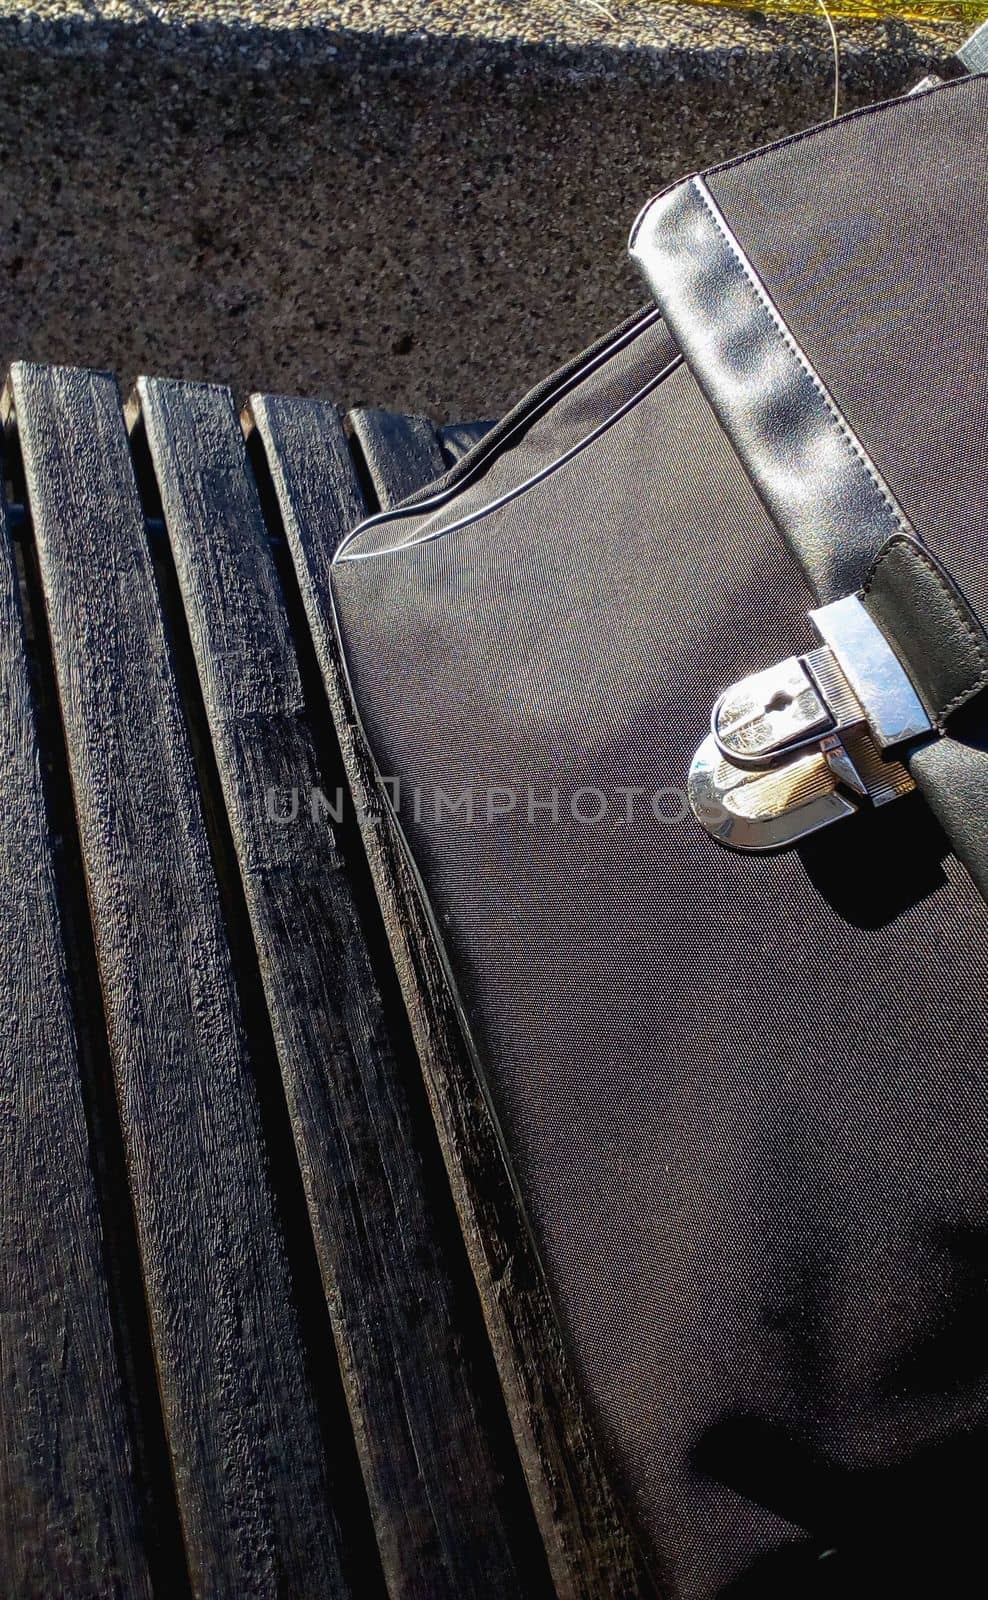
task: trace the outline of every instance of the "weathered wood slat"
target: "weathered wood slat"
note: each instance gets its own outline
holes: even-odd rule
[[[449,424],[439,428],[438,436],[442,450],[449,464],[457,462],[480,442],[495,424],[491,421],[480,421]]]
[[[198,1594],[210,1597],[346,1595],[342,1537],[329,1494],[326,1458],[266,1158],[252,1065],[245,1040],[187,733],[182,716],[117,391],[111,378],[77,371],[18,366],[12,374],[14,405],[47,612],[143,1266],[164,1413],[191,1573]]]
[[[4,1242],[0,1285],[0,1591],[9,1596],[120,1596],[124,1600],[150,1594],[142,1518],[108,1297],[99,1204],[91,1162],[66,956],[62,940],[51,841],[41,780],[42,765],[12,550],[0,504],[0,927],[0,1236]]]
[[[485,1396],[466,1351],[485,1336],[464,1257],[458,1287],[450,1270],[452,1209],[439,1206],[445,1177],[423,1158],[422,1139],[433,1135],[424,1103],[416,1106],[406,1062],[396,1059],[345,870],[322,804],[339,805],[321,766],[288,620],[238,417],[230,393],[213,387],[141,379],[137,387],[141,414],[172,548],[286,1090],[315,1238],[388,1587],[392,1596],[487,1600],[543,1592],[538,1571],[523,1570],[524,1528],[511,1525],[524,1486],[505,1421],[498,1442],[490,1436],[490,1395],[498,1393],[492,1368]],[[517,1476],[518,1496],[506,1493],[506,1473]]]
[[[359,408],[350,412],[348,418],[380,506],[385,509],[398,503],[427,483],[444,475],[448,468],[435,428],[429,420],[420,416],[405,416],[374,408]]]
[[[330,562],[340,539],[361,513],[342,459],[343,442],[332,408],[267,399],[251,402],[267,452],[286,535],[326,690],[331,704],[396,965],[408,1005],[431,1100],[520,1451],[558,1593],[573,1600],[626,1600],[653,1592],[625,1518],[614,1494],[562,1343],[545,1281],[499,1148],[494,1122],[465,1052],[454,1006],[439,963],[435,960],[421,902],[376,791],[370,760],[350,703],[332,621]],[[417,467],[405,440],[402,471],[410,489],[433,469],[428,451]]]

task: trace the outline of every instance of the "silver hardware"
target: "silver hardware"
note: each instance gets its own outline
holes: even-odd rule
[[[763,851],[790,845],[825,826],[855,813],[863,802],[880,807],[915,787],[906,767],[888,752],[933,734],[933,726],[893,649],[856,595],[809,612],[824,645],[751,675],[720,695],[711,714],[711,732],[694,757],[687,790],[697,820],[718,840],[743,851]]]
[[[882,750],[916,739],[930,732],[931,724],[917,694],[893,650],[857,595],[852,595],[808,614],[841,668],[867,719],[875,740]]]
[[[720,752],[725,758],[742,767],[761,767],[777,753],[813,742],[813,736],[833,727],[833,718],[806,667],[798,657],[792,657],[767,670],[753,674],[725,692],[716,703],[711,720],[711,731]]]

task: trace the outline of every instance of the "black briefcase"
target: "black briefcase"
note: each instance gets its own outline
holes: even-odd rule
[[[988,1383],[988,1076],[983,1023],[988,934],[988,560],[988,79],[976,75],[851,115],[678,184],[644,207],[630,245],[652,297],[646,309],[532,394],[433,490],[356,528],[334,559],[344,746],[365,807],[371,853],[529,1479],[544,1521],[586,1518],[604,1551],[586,1593],[676,1595],[965,1594],[979,1559]]]

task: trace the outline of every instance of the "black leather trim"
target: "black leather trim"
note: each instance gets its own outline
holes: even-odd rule
[[[899,655],[930,717],[941,730],[988,685],[988,640],[980,623],[948,573],[917,540],[897,534],[884,547],[870,569],[861,590],[863,602]]]
[[[890,490],[779,313],[701,177],[695,177],[654,198],[642,211],[631,234],[630,250],[648,282],[666,322],[760,496],[820,601],[825,602],[858,590],[898,650],[935,722],[949,731],[907,753],[909,770],[986,899],[988,895],[988,728],[985,635],[962,595],[918,540]]]
[[[779,315],[702,179],[697,176],[658,196],[642,212],[632,233],[629,250],[645,275],[670,330],[771,515],[822,600],[836,599],[859,588],[875,552],[895,534],[912,532],[889,489]]]
[[[346,534],[334,554],[334,562],[343,559],[347,547],[372,527],[406,519],[411,512],[424,513],[439,509],[486,470],[494,457],[511,448],[525,431],[549,409],[646,330],[662,320],[660,314],[653,306],[645,306],[533,389],[436,483],[428,484],[396,505],[365,518]]]
[[[488,516],[529,491],[571,461],[627,415],[682,364],[684,358],[679,353],[652,375],[646,383],[571,447],[529,477],[457,519],[392,545],[379,545],[368,551],[349,552],[350,545],[367,530],[395,520],[407,520],[408,516],[442,503],[451,497],[448,491],[432,500],[409,506],[407,502],[395,510],[379,514],[360,523],[342,542],[333,557],[334,566],[354,561],[372,559],[452,534]]]
[[[958,858],[964,863],[984,898],[988,901],[988,731],[983,725],[969,737],[956,737],[951,733],[918,747],[911,753],[908,764],[911,775],[944,830]]]

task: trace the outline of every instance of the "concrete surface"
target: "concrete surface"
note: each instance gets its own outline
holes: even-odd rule
[[[260,387],[428,411],[441,418],[493,414],[643,299],[624,252],[629,225],[647,195],[678,174],[827,117],[832,96],[832,52],[825,22],[626,0],[410,0],[397,4],[311,0],[38,0],[30,9],[0,0],[0,269],[0,355],[112,367],[126,383],[140,370],[230,382],[240,395]],[[942,60],[964,30],[840,25],[844,108],[900,91]]]

